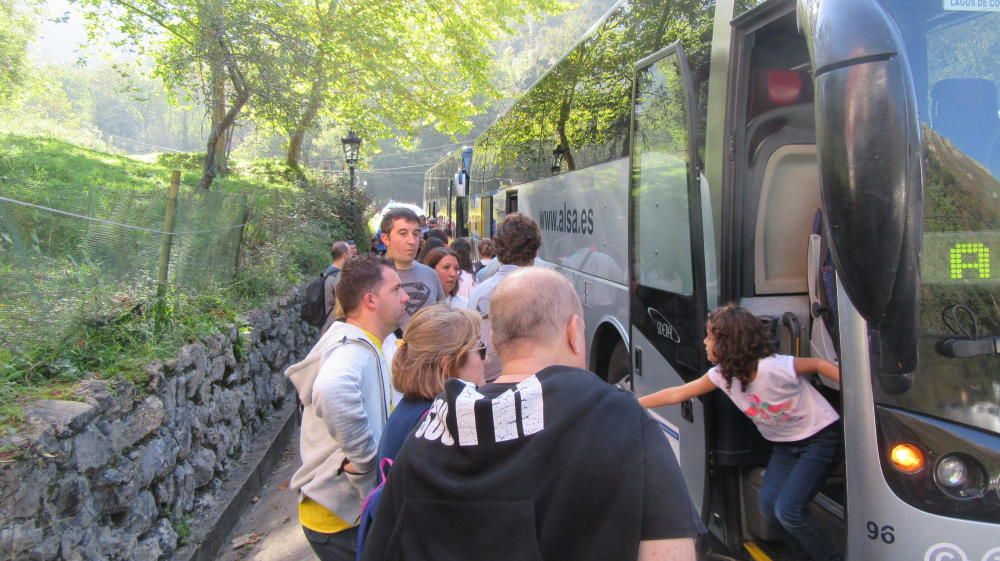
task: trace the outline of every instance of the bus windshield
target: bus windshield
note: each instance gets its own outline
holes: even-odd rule
[[[920,363],[911,390],[901,395],[879,394],[880,402],[955,421],[996,433],[1000,432],[1000,356],[991,352],[965,358],[953,358],[945,347],[949,340],[1000,337],[1000,105],[997,98],[1000,81],[1000,4],[990,0],[881,0],[902,33],[915,84],[925,158],[924,215],[921,273],[922,282]]]

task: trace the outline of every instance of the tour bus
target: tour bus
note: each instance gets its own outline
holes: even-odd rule
[[[573,280],[585,308],[590,370],[640,395],[695,379],[709,368],[702,342],[707,313],[721,303],[736,302],[760,316],[782,353],[836,360],[843,371],[840,387],[814,382],[842,414],[846,458],[813,501],[812,515],[851,561],[1000,561],[1000,123],[997,90],[1000,74],[1000,4],[989,0],[623,0],[474,143],[468,199],[480,235],[508,212],[523,212],[538,221],[544,236],[539,258]],[[760,515],[756,504],[770,446],[719,391],[653,412],[677,454],[688,489],[710,532],[704,542],[711,552],[756,560],[781,558],[779,529]]]
[[[454,234],[457,238],[470,236],[469,225],[469,208],[466,195],[473,148],[467,146],[453,152],[441,159],[426,171],[424,177],[424,206],[425,216],[437,218],[455,226]]]

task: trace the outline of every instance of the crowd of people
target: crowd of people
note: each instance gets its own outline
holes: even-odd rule
[[[791,543],[813,559],[840,559],[810,519],[806,506],[840,455],[837,414],[801,375],[816,372],[837,380],[840,372],[830,362],[774,355],[758,320],[738,306],[724,306],[709,317],[706,353],[716,366],[696,381],[638,399],[588,373],[583,309],[571,282],[554,270],[535,266],[542,241],[541,230],[532,218],[513,212],[498,225],[493,240],[455,239],[406,208],[385,213],[378,234],[385,253],[355,256],[347,242],[335,242],[325,280],[329,285],[328,320],[318,341],[305,359],[287,370],[303,407],[300,442],[302,465],[289,484],[299,495],[299,523],[320,560],[425,560],[592,559],[695,560],[695,539],[706,530],[687,492],[679,465],[661,429],[643,407],[665,407],[720,387],[776,444],[761,493],[761,508],[787,529]],[[755,408],[762,400],[779,406],[779,410]]]

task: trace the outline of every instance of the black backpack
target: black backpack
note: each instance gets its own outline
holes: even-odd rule
[[[327,315],[325,297],[325,284],[327,277],[340,273],[329,267],[317,278],[308,285],[305,291],[304,300],[300,309],[300,319],[316,327],[322,327],[325,323],[327,319]]]

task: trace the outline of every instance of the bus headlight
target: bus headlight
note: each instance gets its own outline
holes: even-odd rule
[[[968,469],[963,461],[959,458],[955,456],[949,456],[939,461],[936,471],[938,483],[949,488],[955,488],[960,486],[967,481],[967,477]]]
[[[907,503],[924,511],[949,517],[988,522],[994,524],[1000,519],[1000,434],[971,428],[961,424],[926,416],[905,410],[877,404],[876,413],[882,472],[892,491]]]
[[[938,460],[935,471],[935,479],[942,491],[956,498],[964,499],[982,497],[985,493],[989,482],[985,469],[980,462],[970,456],[962,454],[948,454],[943,456]]]

